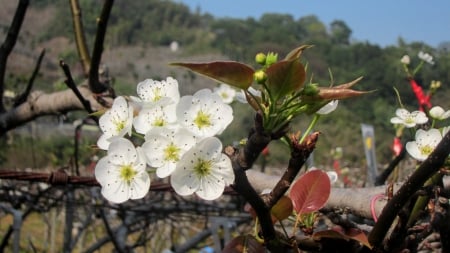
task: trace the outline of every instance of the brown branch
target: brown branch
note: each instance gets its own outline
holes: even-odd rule
[[[0,114],[0,137],[8,131],[33,120],[41,116],[48,115],[59,115],[70,111],[81,110],[85,108],[71,90],[62,91],[51,93],[44,93],[41,91],[35,91],[30,94],[27,101],[19,106],[11,109],[4,113]],[[77,87],[83,97],[89,100],[92,109],[96,111],[101,109],[104,107],[98,103],[96,98],[86,85],[81,85]]]
[[[36,64],[35,68],[24,92],[20,95],[18,97],[15,101],[14,103],[14,107],[16,107],[26,101],[32,89],[32,87],[34,83],[34,81],[38,74],[43,58],[45,54],[45,49],[43,49],[40,54]]]
[[[60,66],[61,66],[66,76],[65,84],[71,89],[79,100],[83,105],[83,106],[88,113],[92,113],[94,112],[92,109],[89,101],[85,99],[78,89],[72,77],[69,66],[62,60],[60,62]]]
[[[75,36],[75,40],[78,52],[85,77],[88,77],[89,73],[90,65],[90,60],[89,51],[87,46],[85,37],[84,30],[81,18],[82,14],[81,15],[81,10],[79,6],[78,0],[70,0],[70,4],[72,15],[74,32]]]
[[[316,143],[318,139],[319,132],[315,132],[307,137],[302,143],[296,144],[298,140],[291,140],[295,144],[291,155],[287,169],[281,178],[271,192],[267,198],[265,198],[265,202],[269,208],[273,207],[278,201],[288,190],[304,164],[308,158],[315,148]]]
[[[14,47],[18,37],[29,3],[29,0],[20,0],[17,8],[11,25],[8,31],[8,33],[4,42],[0,48],[0,113],[6,112],[5,106],[3,102],[3,97],[5,86],[5,74],[7,62],[9,55]]]
[[[430,155],[419,167],[403,185],[390,201],[388,202],[380,216],[378,221],[369,235],[368,239],[372,246],[379,249],[382,241],[393,222],[395,218],[414,193],[422,187],[426,181],[434,175],[442,167],[450,152],[450,132],[448,132]]]
[[[106,0],[104,3],[100,18],[98,19],[97,32],[95,40],[94,48],[92,53],[90,69],[89,74],[89,87],[93,93],[100,93],[104,92],[107,88],[104,84],[100,82],[99,77],[99,69],[103,50],[104,40],[107,28],[107,24],[114,0]]]

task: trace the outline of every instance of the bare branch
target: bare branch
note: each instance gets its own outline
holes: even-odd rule
[[[78,0],[70,0],[70,4],[72,15],[74,29],[75,39],[77,49],[80,59],[85,77],[88,77],[89,73],[90,65],[90,57],[88,48],[85,37],[84,30],[81,18],[82,14],[79,5]]]
[[[69,66],[62,60],[60,62],[60,66],[61,66],[65,74],[67,79],[65,81],[66,85],[74,92],[76,96],[83,105],[85,109],[88,113],[92,113],[94,112],[92,109],[90,104],[88,100],[85,99],[78,89],[72,77]]]
[[[0,48],[0,113],[5,112],[6,110],[3,101],[3,95],[5,87],[5,74],[7,62],[8,57],[14,47],[18,37],[27,9],[30,0],[20,0],[11,25],[8,31],[7,37],[3,43]]]
[[[92,54],[90,69],[89,76],[89,86],[92,92],[97,93],[102,93],[108,88],[100,82],[99,77],[99,69],[101,60],[101,56],[103,51],[104,39],[106,32],[108,19],[113,5],[114,0],[106,0],[104,3],[101,15],[99,19],[98,18],[97,32],[95,40],[94,48]]]
[[[45,50],[44,48],[41,52],[37,62],[34,70],[30,79],[24,92],[20,95],[18,97],[15,101],[14,103],[14,107],[16,107],[26,101],[31,91],[35,79],[39,72],[40,67],[44,56],[45,54]]]

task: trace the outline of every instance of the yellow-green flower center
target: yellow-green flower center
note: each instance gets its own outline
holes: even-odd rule
[[[161,88],[158,87],[153,89],[154,95],[153,102],[155,102],[159,101],[162,97]]]
[[[180,148],[173,144],[168,145],[164,151],[164,159],[168,161],[173,161],[175,162],[179,160],[179,156]]]
[[[132,181],[134,177],[137,173],[137,171],[133,169],[134,168],[130,165],[123,165],[120,169],[120,178],[128,184]]]
[[[195,125],[200,129],[211,126],[211,122],[210,115],[206,113],[201,110],[197,113],[196,119],[195,117],[194,121]]]
[[[426,146],[421,146],[419,149],[421,154],[425,156],[427,156],[431,154],[433,151],[434,149],[435,148],[429,145],[424,145]]]
[[[116,130],[117,132],[121,132],[125,127],[126,125],[126,121],[123,120],[119,121],[121,120],[115,122]]]
[[[160,127],[165,126],[166,122],[165,121],[162,117],[160,117],[154,120],[152,125],[158,127]]]
[[[405,118],[405,123],[407,124],[411,124],[415,122],[414,118],[410,116],[409,116]]]
[[[212,164],[211,160],[207,160],[199,159],[198,160],[194,168],[194,172],[200,177],[205,177],[203,176],[209,175],[212,168]]]

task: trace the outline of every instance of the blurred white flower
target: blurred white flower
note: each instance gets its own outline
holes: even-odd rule
[[[449,111],[445,111],[442,107],[438,106],[434,106],[434,107],[430,109],[429,113],[432,118],[438,120],[444,120],[450,117],[450,109]]]
[[[110,142],[110,138],[115,136],[122,137],[126,135],[126,134],[131,135],[133,118],[133,108],[130,106],[128,104],[124,97],[118,96],[114,101],[112,107],[103,114],[99,119],[99,127],[103,133],[97,141],[97,145],[100,149],[107,150]]]
[[[420,111],[414,111],[410,113],[410,112],[403,108],[398,108],[396,111],[396,116],[392,118],[391,118],[390,122],[393,124],[401,124],[408,128],[410,128],[414,127],[418,124],[423,124],[427,122],[428,120],[424,112]]]
[[[147,159],[147,163],[152,167],[157,168],[156,175],[161,178],[164,178],[168,176],[175,170],[177,162],[178,162],[184,153],[196,144],[196,140],[192,133],[183,128],[174,129],[160,128],[154,128],[145,134],[145,140],[146,140],[142,146],[142,149]]]
[[[246,104],[247,102],[248,104],[244,90],[240,89],[242,90],[236,94],[235,98],[238,102]],[[248,92],[257,97],[261,97],[261,91],[253,88],[254,87],[249,87],[247,90]]]
[[[222,99],[224,103],[229,104],[233,101],[236,95],[236,90],[230,86],[222,83],[219,87],[215,88],[213,92],[219,95]]]
[[[326,171],[326,173],[328,176],[330,180],[331,185],[332,184],[335,183],[338,179],[338,174],[334,171]],[[312,167],[308,169],[308,171],[319,170],[319,169],[315,167]]]
[[[225,186],[234,182],[234,173],[232,167],[231,161],[228,156],[222,153],[222,144],[218,138],[214,137],[209,137],[204,139],[184,154],[181,159],[177,164],[175,171],[171,174],[171,185],[178,194],[184,196],[195,193],[201,198],[208,200],[213,200],[221,196],[224,190]]]
[[[404,55],[401,59],[400,61],[402,61],[400,62],[406,65],[409,65],[410,63],[410,59],[409,55]]]
[[[434,63],[433,58],[430,54],[426,53],[425,53],[422,51],[421,50],[418,54],[419,59],[420,59],[430,64],[431,65],[435,64]]]
[[[143,198],[149,190],[150,184],[150,178],[146,171],[146,165],[145,158],[140,148],[136,149],[130,141],[124,138],[116,137],[112,139],[106,156],[99,160],[95,168],[95,177],[96,179],[102,187],[101,192],[104,197],[110,201],[116,203],[122,203],[129,199],[136,199]]]
[[[233,112],[231,107],[223,102],[220,96],[212,92],[208,89],[203,89],[198,91],[192,96],[183,96],[180,100],[177,106],[176,113],[179,124],[185,127],[196,135],[197,137],[202,138],[213,136],[217,134],[221,134],[231,122],[233,119]]]
[[[442,139],[441,132],[437,129],[434,128],[427,131],[420,129],[417,130],[415,137],[415,141],[408,142],[405,147],[408,153],[415,159],[419,161],[424,161],[433,151],[438,144]]]
[[[334,111],[337,108],[339,100],[333,100],[331,101],[319,109],[316,113],[321,115],[325,115],[330,113]]]

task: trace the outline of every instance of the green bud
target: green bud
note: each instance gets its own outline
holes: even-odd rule
[[[266,66],[269,66],[277,62],[278,54],[276,53],[269,52],[266,57],[266,63],[265,61]]]
[[[265,65],[266,61],[266,55],[263,53],[258,53],[255,57],[255,61],[259,64],[261,65]]]
[[[259,84],[264,84],[267,79],[267,74],[262,70],[258,70],[254,73],[254,77],[255,81]]]
[[[304,95],[309,96],[313,96],[318,95],[320,91],[319,92],[318,84],[309,84],[305,85],[303,92]]]

